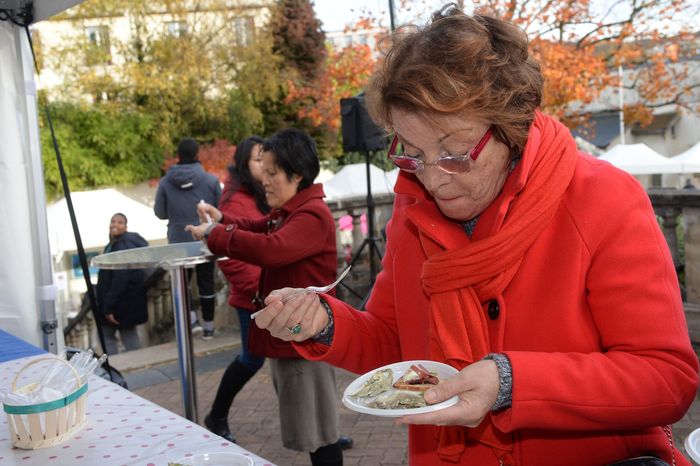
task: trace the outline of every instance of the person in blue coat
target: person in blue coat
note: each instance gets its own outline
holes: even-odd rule
[[[141,347],[136,326],[145,323],[148,319],[146,290],[143,284],[145,271],[138,269],[110,270],[101,269],[98,274],[97,293],[99,311],[97,317],[98,323],[102,328],[105,339],[105,353],[110,354],[118,354],[118,341],[116,335],[117,331],[127,352]],[[104,249],[104,253],[112,252],[148,246],[148,242],[137,233],[127,231],[127,217],[121,213],[116,213],[111,217],[109,232],[109,243]]]
[[[154,207],[155,214],[159,219],[168,219],[168,243],[191,242],[193,237],[184,229],[188,225],[198,225],[197,205],[201,200],[212,205],[218,205],[222,192],[221,186],[217,177],[205,171],[198,159],[199,147],[196,141],[190,138],[181,139],[177,149],[178,163],[172,166],[161,180],[157,189]],[[208,340],[214,337],[214,325],[215,301],[214,278],[215,265],[213,261],[195,266],[203,323],[203,327],[199,324],[195,311],[191,310],[192,333],[203,333],[203,339]],[[191,277],[191,269],[187,269],[188,273],[188,281]]]

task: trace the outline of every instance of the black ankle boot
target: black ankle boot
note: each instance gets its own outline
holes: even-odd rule
[[[310,453],[310,457],[312,466],[343,466],[343,456],[340,444],[337,441],[336,443],[319,448],[315,451]]]
[[[235,439],[230,431],[227,420],[226,418],[222,419],[213,419],[209,413],[204,419],[204,423],[207,429],[211,432],[235,444]]]

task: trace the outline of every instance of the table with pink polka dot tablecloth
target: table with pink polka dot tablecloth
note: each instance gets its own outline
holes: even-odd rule
[[[205,453],[224,452],[237,452],[251,457],[257,466],[275,466],[268,461],[234,444],[224,440],[190,421],[97,376],[91,376],[88,382],[87,425],[72,438],[61,444],[47,448],[35,450],[16,449],[12,446],[5,412],[0,413],[0,466],[62,466],[66,465],[85,466],[120,466],[124,465],[153,466],[167,466],[168,463],[184,457]],[[30,357],[10,361],[0,364],[0,390],[8,390],[15,376],[25,364],[37,357]]]

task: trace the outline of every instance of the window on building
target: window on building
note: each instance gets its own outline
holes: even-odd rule
[[[239,46],[244,46],[249,45],[253,42],[255,34],[255,27],[254,18],[250,16],[240,17],[235,18],[234,23],[236,44]]]
[[[88,44],[86,51],[86,60],[88,65],[111,63],[111,55],[109,35],[109,27],[102,25],[98,26],[90,26],[86,28],[86,32]]]
[[[170,21],[166,23],[166,27],[167,33],[173,37],[181,37],[187,34],[187,25],[185,21]]]

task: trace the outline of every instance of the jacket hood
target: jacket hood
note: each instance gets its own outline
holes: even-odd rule
[[[182,164],[173,165],[168,171],[165,178],[173,185],[179,189],[186,190],[192,189],[196,183],[200,181],[201,177],[206,174],[203,168],[199,162]]]

